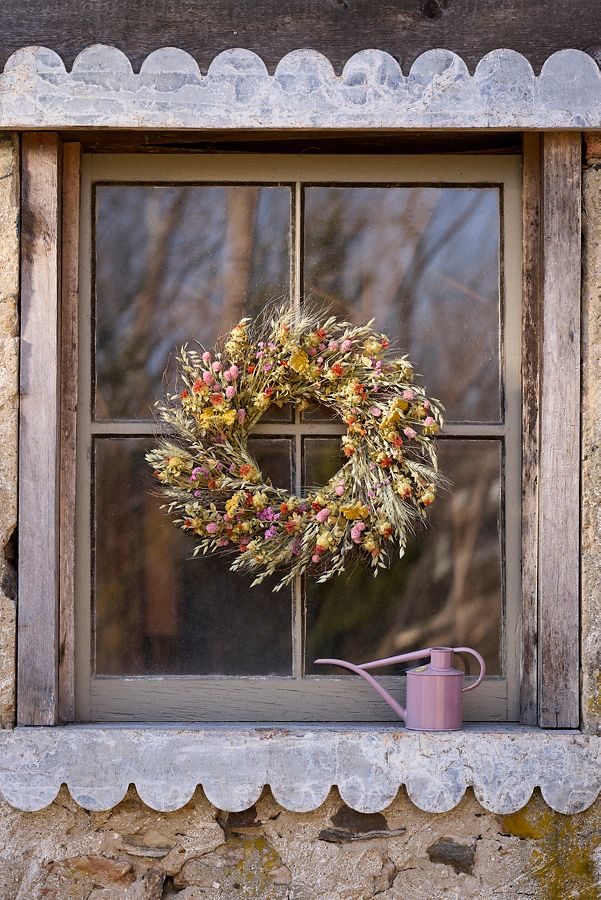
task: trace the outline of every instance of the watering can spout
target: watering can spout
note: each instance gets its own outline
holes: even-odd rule
[[[391,708],[404,722],[406,718],[406,710],[378,683],[376,679],[361,667],[347,661],[336,659],[323,658],[315,660],[315,665],[332,665],[348,669],[362,677],[373,689]]]

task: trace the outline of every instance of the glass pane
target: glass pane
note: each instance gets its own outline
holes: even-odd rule
[[[377,329],[384,332],[412,359],[416,372],[424,374],[427,391],[446,405],[448,421],[498,421],[500,417],[499,362],[499,257],[500,225],[499,196],[497,188],[455,187],[343,187],[321,186],[305,189],[304,254],[304,295],[315,301],[323,301],[332,313],[358,323],[374,317]]]
[[[254,437],[250,436],[248,446],[258,465],[264,479],[270,479],[274,487],[288,491],[292,491],[292,439],[286,438]]]
[[[288,423],[292,422],[293,416],[293,406],[290,404],[286,404],[280,407],[274,404],[267,409],[261,420],[263,422],[281,422]]]
[[[322,486],[336,473],[346,460],[341,451],[341,443],[340,438],[304,438],[303,443],[303,481],[307,487]]]
[[[152,418],[152,405],[162,391],[163,374],[177,347],[188,341],[198,341],[209,347],[245,314],[256,315],[268,300],[289,294],[290,191],[287,187],[98,185],[95,196],[96,223],[95,246],[95,348],[96,375],[95,418]]]
[[[342,421],[340,417],[336,415],[335,411],[324,405],[315,403],[311,403],[301,414],[301,421],[318,422],[334,422],[341,424]]]
[[[323,667],[313,667],[313,660],[319,657],[336,657],[358,663],[436,645],[470,646],[480,651],[485,658],[489,675],[501,674],[500,656],[502,635],[502,595],[500,519],[501,443],[493,440],[446,440],[438,443],[441,469],[453,486],[440,494],[431,510],[430,525],[410,541],[403,559],[393,561],[392,567],[375,578],[367,567],[358,567],[324,585],[306,582],[306,674],[324,673]]]
[[[160,503],[144,455],[153,443],[147,438],[97,439],[95,445],[95,547],[94,598],[96,674],[111,675],[288,675],[291,671],[291,593],[271,593],[275,580],[251,589],[249,576],[229,572],[229,560],[210,557],[191,558],[194,540],[174,525]],[[283,473],[289,471],[290,447],[288,441],[263,439],[252,444],[258,462],[273,479],[285,481]]]

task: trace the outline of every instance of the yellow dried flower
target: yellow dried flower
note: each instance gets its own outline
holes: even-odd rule
[[[369,509],[365,506],[358,502],[352,504],[348,504],[341,507],[341,511],[344,517],[351,520],[366,518],[369,514]]]
[[[290,367],[297,373],[303,373],[309,368],[309,358],[306,352],[300,348],[297,347],[293,352],[290,358]]]

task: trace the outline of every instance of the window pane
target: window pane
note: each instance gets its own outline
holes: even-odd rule
[[[274,595],[272,590],[275,580],[251,589],[249,576],[229,572],[229,561],[208,556],[190,559],[195,541],[175,526],[161,506],[143,453],[153,445],[147,438],[97,439],[95,443],[95,674],[114,675],[246,675],[291,674],[291,596],[284,591]],[[290,483],[290,441],[261,439],[253,442],[252,450],[264,472],[277,481]]]
[[[163,372],[175,349],[184,342],[196,340],[209,347],[245,314],[255,315],[269,299],[289,295],[290,190],[286,187],[226,186],[160,186],[122,185],[97,185],[95,197],[96,221],[95,248],[95,347],[96,377],[95,418],[152,418],[152,405],[162,389]]]
[[[343,658],[356,663],[437,645],[471,646],[480,651],[485,658],[489,674],[500,674],[500,655],[502,631],[502,588],[500,530],[501,443],[493,440],[446,440],[438,443],[442,473],[452,482],[451,488],[441,493],[431,508],[430,525],[410,542],[403,560],[395,559],[389,571],[382,571],[375,579],[367,567],[360,567],[323,585],[307,581],[306,674],[324,673],[323,667],[313,667],[313,660],[319,657]],[[336,458],[330,458],[331,467],[337,464]]]
[[[499,359],[499,252],[500,230],[499,196],[497,188],[451,187],[349,187],[315,186],[305,189],[304,250],[304,295],[330,307],[333,313],[358,323],[374,317],[377,328],[388,334],[411,359],[430,393],[446,404],[448,421],[500,420]]]
[[[341,451],[341,440],[337,437],[330,437],[326,438],[303,438],[303,460],[304,464],[303,475],[304,484],[308,487],[323,486],[338,470],[346,460]]]

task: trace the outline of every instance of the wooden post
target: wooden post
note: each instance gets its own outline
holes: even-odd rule
[[[521,723],[533,725],[538,723],[538,655],[537,651],[538,631],[538,486],[539,460],[539,408],[542,272],[541,209],[542,202],[541,161],[541,135],[537,133],[525,133],[523,140],[523,292],[522,317],[522,576],[522,634],[520,691]]]
[[[74,721],[74,600],[76,471],[76,418],[78,387],[78,297],[79,283],[78,268],[80,188],[80,144],[75,141],[63,144],[62,172],[61,281],[60,338],[60,471],[59,519],[60,525],[59,543],[60,547],[59,590],[59,718],[62,723]]]
[[[543,137],[543,225],[544,247],[543,300],[543,332],[541,372],[538,591],[539,615],[539,725],[546,727],[566,728],[579,726],[579,561],[580,377],[581,211],[581,137],[579,133],[551,133]]]
[[[19,508],[19,571],[17,701],[17,722],[22,725],[53,725],[57,720],[58,552],[58,488],[57,471],[59,436],[58,381],[58,324],[59,278],[58,227],[60,217],[59,188],[59,140],[55,134],[37,132],[24,135],[22,141],[22,265],[21,288]]]

